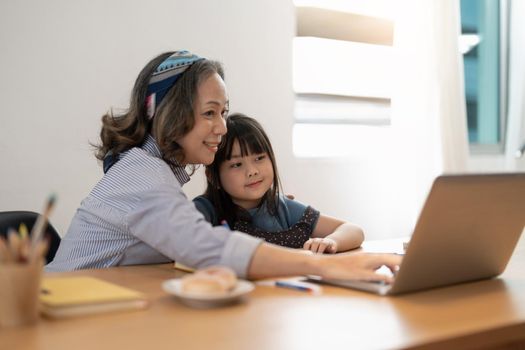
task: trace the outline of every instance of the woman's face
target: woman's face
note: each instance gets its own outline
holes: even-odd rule
[[[194,103],[194,112],[195,124],[191,131],[177,141],[184,151],[184,164],[201,164],[208,165],[212,163],[218,148],[221,138],[226,132],[225,116],[227,115],[229,102],[227,96],[226,87],[221,77],[215,73],[202,82],[198,87],[197,92],[197,97]]]
[[[262,198],[271,187],[273,183],[274,177],[272,162],[267,153],[256,154],[252,154],[242,157],[239,142],[235,141],[232,148],[231,160],[225,160],[219,167],[219,174],[221,186],[231,197],[233,202],[237,205],[245,209],[251,209],[257,207],[260,203]]]

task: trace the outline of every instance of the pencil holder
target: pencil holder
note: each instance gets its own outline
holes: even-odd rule
[[[33,324],[38,320],[39,314],[39,298],[41,277],[43,269],[43,260],[39,260],[31,263],[22,263],[0,264],[0,327],[17,326]]]

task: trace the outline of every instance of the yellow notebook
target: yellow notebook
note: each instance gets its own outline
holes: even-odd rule
[[[146,297],[141,293],[115,284],[91,277],[45,277],[42,281],[40,299],[41,311],[44,315],[57,318],[100,313],[105,312],[145,308],[148,304]]]

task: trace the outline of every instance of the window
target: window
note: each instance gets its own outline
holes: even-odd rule
[[[293,87],[296,95],[293,140],[294,154],[301,157],[351,156],[354,148],[374,148],[377,142],[383,143],[390,121],[390,102],[392,87],[393,38],[394,20],[390,14],[396,13],[396,2],[391,1],[325,0],[295,0],[297,15],[297,33],[293,45]],[[471,151],[475,153],[500,153],[504,149],[507,107],[508,0],[460,0],[461,12],[461,33],[458,44],[463,55],[468,134]],[[348,135],[366,135],[367,140],[352,141],[347,138],[339,139],[333,136],[336,131]],[[312,139],[317,139],[318,151],[313,154]]]
[[[461,0],[461,25],[462,33],[459,41],[464,63],[465,89],[467,113],[468,136],[472,151],[476,153],[499,152],[503,151],[506,116],[507,56],[507,5],[505,1],[493,0]]]
[[[393,21],[385,17],[393,5],[386,1],[318,1],[296,0],[297,26],[297,34],[293,43],[293,87],[296,95],[295,106],[295,122],[293,134],[294,155],[302,157],[325,157],[358,155],[357,151],[363,147],[372,148],[381,146],[376,140],[386,140],[386,130],[390,124],[390,111],[393,29]],[[310,140],[316,139],[315,146]]]

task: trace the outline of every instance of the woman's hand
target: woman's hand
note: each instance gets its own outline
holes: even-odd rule
[[[326,237],[321,238],[311,238],[304,243],[303,247],[305,250],[309,250],[315,253],[328,253],[333,254],[338,251],[338,246],[337,242],[333,239]]]
[[[376,270],[385,265],[395,274],[399,268],[403,257],[395,254],[378,254],[354,252],[330,255],[324,254],[315,254],[310,250],[306,250],[286,248],[262,242],[257,248],[253,256],[247,275],[251,279],[256,279],[281,276],[316,275],[330,279],[362,280],[369,281],[382,281],[389,283],[393,282],[393,277],[378,274]]]
[[[402,256],[394,254],[357,253],[349,253],[347,254],[339,254],[331,256],[320,256],[318,261],[320,270],[319,275],[324,278],[335,279],[345,279],[369,281],[382,281],[389,284],[393,282],[395,277],[379,274],[375,271],[384,265],[390,269],[394,275],[398,270],[402,260]]]

